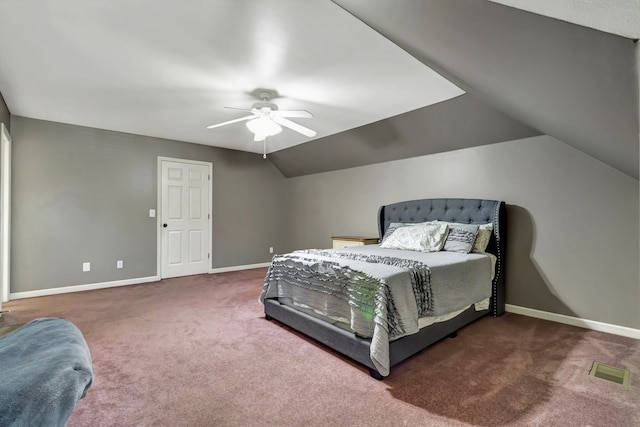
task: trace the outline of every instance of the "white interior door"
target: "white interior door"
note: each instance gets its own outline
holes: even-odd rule
[[[2,309],[2,302],[9,301],[10,283],[10,213],[11,207],[10,200],[11,178],[11,138],[4,124],[1,124],[0,129],[0,313]]]
[[[210,188],[211,164],[178,160],[161,160],[161,199],[160,208],[161,242],[161,278],[207,273],[210,268]]]

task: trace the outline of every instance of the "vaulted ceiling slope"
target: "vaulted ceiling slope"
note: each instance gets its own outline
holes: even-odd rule
[[[377,163],[513,140],[539,135],[540,132],[512,119],[470,93],[453,99],[331,136],[272,153],[268,157],[286,178]]]
[[[519,121],[565,142],[628,175],[638,179],[639,154],[638,59],[637,40],[619,36],[490,2],[448,1],[429,0],[399,3],[393,0],[333,0],[338,4],[421,61],[429,65],[465,90]]]

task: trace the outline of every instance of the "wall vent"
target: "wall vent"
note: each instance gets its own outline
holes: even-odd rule
[[[630,372],[628,369],[624,369],[616,367],[599,362],[593,362],[593,364],[589,375],[605,380],[609,381],[625,386],[629,386]]]

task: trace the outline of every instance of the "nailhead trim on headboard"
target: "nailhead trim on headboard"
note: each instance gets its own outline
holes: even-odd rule
[[[494,279],[492,283],[492,316],[498,316],[498,285],[500,282],[502,271],[502,261],[500,229],[501,224],[500,221],[500,209],[503,203],[499,202],[495,204],[493,233],[496,243],[495,245],[496,249],[496,257],[497,257],[495,269],[496,269]]]

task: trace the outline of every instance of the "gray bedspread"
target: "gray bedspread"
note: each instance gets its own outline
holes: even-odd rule
[[[389,372],[389,341],[417,332],[420,317],[435,316],[450,312],[488,297],[491,292],[491,261],[487,256],[451,253],[429,254],[407,251],[383,249],[376,245],[332,250],[306,250],[275,256],[268,271],[260,299],[261,303],[268,298],[277,298],[302,308],[309,309],[322,316],[347,325],[356,334],[371,339],[370,357],[380,374],[386,376]],[[434,275],[431,263],[435,264],[438,274]]]
[[[42,318],[31,321],[0,339],[0,426],[28,427],[47,426],[64,426],[79,400],[85,396],[93,380],[92,362],[90,352],[82,334],[77,327],[67,320],[55,318]]]

